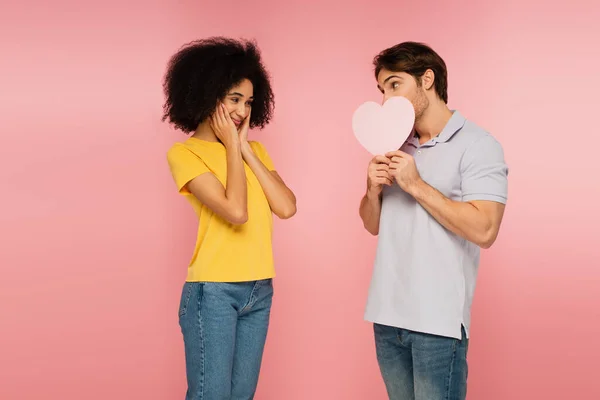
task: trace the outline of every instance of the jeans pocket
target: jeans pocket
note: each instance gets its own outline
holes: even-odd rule
[[[410,334],[413,350],[440,356],[451,356],[455,351],[460,342],[460,341],[455,338],[415,332],[411,332]]]
[[[190,299],[194,288],[193,283],[189,282],[186,282],[183,287],[179,308],[178,315],[179,317],[183,317],[186,314]]]

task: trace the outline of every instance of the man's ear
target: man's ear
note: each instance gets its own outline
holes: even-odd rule
[[[421,83],[425,90],[429,90],[434,87],[435,77],[435,73],[430,69],[429,69],[425,71],[425,72],[421,77]]]

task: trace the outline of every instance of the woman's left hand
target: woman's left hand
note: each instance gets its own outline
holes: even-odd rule
[[[243,145],[244,144],[248,142],[248,136],[249,124],[251,116],[251,111],[250,111],[247,116],[242,123],[239,130],[238,130],[240,141]]]

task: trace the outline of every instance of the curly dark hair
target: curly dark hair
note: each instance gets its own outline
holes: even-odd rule
[[[206,120],[214,111],[218,102],[222,100],[230,89],[246,79],[252,81],[254,94],[250,124],[251,128],[262,128],[270,122],[274,107],[274,96],[271,86],[268,73],[261,60],[260,51],[255,42],[221,37],[211,37],[187,43],[170,59],[163,83],[163,88],[166,99],[162,121],[168,120],[176,128],[187,134],[196,130],[199,124]]]

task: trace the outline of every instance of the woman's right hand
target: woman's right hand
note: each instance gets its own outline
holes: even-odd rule
[[[215,113],[210,118],[210,125],[218,139],[227,147],[240,143],[238,131],[225,107],[222,103],[219,103],[216,108]]]

